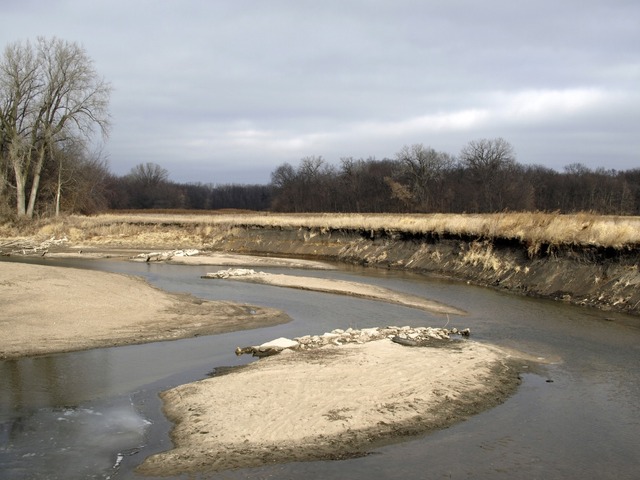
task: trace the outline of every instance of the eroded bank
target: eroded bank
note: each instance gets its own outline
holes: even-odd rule
[[[449,276],[476,284],[495,287],[528,295],[555,299],[575,304],[640,315],[640,254],[637,248],[620,249],[574,245],[556,246],[547,245],[537,246],[535,250],[520,241],[507,239],[453,236],[430,234],[409,234],[400,232],[298,228],[291,229],[247,226],[243,228],[221,229],[212,236],[212,249],[236,253],[287,256],[319,259],[386,268],[409,270]]]

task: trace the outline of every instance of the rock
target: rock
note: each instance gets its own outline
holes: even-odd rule
[[[208,273],[200,277],[207,279],[212,278],[227,279],[225,278],[244,276],[255,275],[259,273],[252,269],[236,268],[232,268],[224,270],[220,270],[216,272]]]
[[[250,354],[257,357],[263,357],[277,354],[285,350],[298,348],[301,344],[297,341],[281,337],[280,338],[264,343],[258,346],[242,347],[237,347],[235,350],[236,355]]]
[[[250,353],[256,356],[267,356],[287,350],[303,350],[321,348],[327,345],[340,345],[350,343],[356,343],[360,344],[368,342],[387,338],[394,342],[407,346],[425,346],[434,345],[434,341],[443,342],[450,340],[450,335],[458,334],[466,338],[471,334],[468,328],[461,331],[455,328],[449,330],[445,328],[420,327],[414,328],[408,326],[400,327],[391,326],[385,327],[366,328],[358,331],[351,328],[346,330],[336,329],[321,335],[307,335],[292,339],[280,338],[255,347],[236,348],[236,352],[239,356],[244,353]]]
[[[283,349],[296,348],[301,344],[297,341],[282,337],[279,338],[271,341],[260,345],[259,348],[279,348]]]
[[[195,249],[189,249],[185,250],[180,250],[174,251],[172,256],[182,257],[189,256],[194,256],[200,254],[199,250]]]

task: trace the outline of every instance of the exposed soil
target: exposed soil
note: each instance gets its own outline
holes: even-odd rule
[[[354,231],[328,231],[317,229],[294,229],[246,228],[223,232],[213,238],[212,248],[238,253],[267,254],[329,260],[375,267],[416,271],[443,275],[485,286],[489,286],[527,295],[554,299],[578,305],[640,315],[640,250],[636,248],[621,249],[572,246],[554,247],[544,246],[533,253],[528,246],[518,241],[492,238],[466,238],[426,234],[416,235],[388,232]]]
[[[216,256],[221,265],[236,266],[235,254],[244,254],[347,263],[384,268],[409,270],[448,276],[481,285],[489,286],[527,295],[555,299],[577,305],[595,307],[606,310],[640,315],[640,245],[624,244],[615,248],[566,243],[546,244],[537,241],[534,245],[515,239],[486,236],[466,236],[432,233],[419,234],[386,230],[328,229],[324,228],[209,225],[205,228],[206,234],[195,233],[193,224],[173,224],[149,226],[149,231],[138,232],[129,236],[114,227],[114,234],[103,230],[100,234],[83,238],[82,244],[48,240],[45,247],[31,237],[17,237],[0,240],[0,255],[52,255],[79,255],[85,258],[108,255],[125,258],[129,255],[153,249],[197,248]],[[208,260],[185,258],[169,260],[193,263]]]

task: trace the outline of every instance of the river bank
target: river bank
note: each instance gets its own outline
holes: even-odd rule
[[[479,285],[601,309],[640,315],[640,218],[596,216],[587,214],[563,215],[524,212],[489,215],[332,215],[324,214],[280,215],[264,213],[178,214],[162,214],[151,212],[142,213],[110,214],[93,217],[64,217],[21,229],[10,225],[0,226],[0,255],[42,255],[55,252],[72,252],[91,259],[91,255],[119,255],[123,258],[144,251],[191,248],[203,251],[205,256],[245,254],[323,260],[382,268],[407,270],[450,277]],[[177,258],[148,260],[185,261]]]
[[[387,328],[380,336],[371,331],[346,332],[352,342],[345,344],[337,333],[323,335],[330,340],[310,349],[289,350],[213,378],[177,387],[161,394],[166,415],[176,424],[171,433],[175,448],[149,457],[140,467],[140,472],[152,475],[179,475],[294,461],[339,459],[365,455],[373,448],[456,423],[502,402],[517,389],[523,359],[504,349],[467,340],[451,341],[448,330],[439,329],[429,342],[419,342],[406,327],[395,329],[393,335],[405,335],[403,343],[394,342]],[[0,315],[0,358],[6,359],[118,345],[162,341],[272,325],[288,321],[288,317],[278,310],[223,302],[206,301],[185,295],[168,294],[139,279],[119,274],[15,262],[0,263],[0,301],[7,306]],[[464,315],[464,311],[415,297],[354,282],[339,282],[331,289],[332,280],[305,284],[305,277],[291,276],[285,283],[278,277],[279,286],[323,291],[404,304],[434,312]],[[312,338],[299,340],[300,345],[314,344]],[[288,260],[272,259],[276,266]],[[233,264],[243,261],[235,255]],[[306,268],[322,265],[305,263]],[[83,256],[80,252],[62,255]]]
[[[248,227],[222,233],[216,237],[213,247],[234,253],[288,255],[382,268],[406,270],[446,276],[476,284],[536,297],[549,298],[577,305],[640,315],[640,249],[631,247],[619,249],[580,245],[548,245],[534,253],[530,252],[526,244],[516,240],[431,234],[408,234],[400,232],[339,230],[333,231],[304,228],[293,230]]]

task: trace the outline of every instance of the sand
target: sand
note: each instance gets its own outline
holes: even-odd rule
[[[169,263],[174,263],[190,265],[207,265],[230,266],[253,266],[274,267],[319,270],[336,270],[335,266],[325,262],[301,259],[276,257],[269,257],[253,255],[252,256],[217,252],[203,252],[199,254],[191,256],[173,256],[169,259]]]
[[[287,315],[275,309],[217,301],[206,301],[187,295],[170,294],[153,287],[141,279],[119,274],[78,269],[6,262],[0,263],[0,358],[10,358],[167,340],[269,326],[290,321]]]
[[[366,343],[323,347],[315,350],[299,351],[286,350],[278,355],[264,358],[237,371],[175,388],[161,394],[167,415],[175,424],[172,434],[175,449],[149,457],[139,468],[140,473],[154,475],[174,475],[258,466],[275,462],[338,459],[364,455],[381,445],[450,425],[502,402],[516,387],[519,381],[516,369],[504,351],[471,341],[454,341],[439,347],[406,347],[385,339]]]
[[[422,297],[399,292],[386,288],[374,285],[351,281],[282,274],[273,274],[243,269],[230,269],[206,274],[202,277],[214,279],[218,278],[290,288],[345,295],[387,302],[440,314],[463,315],[468,314],[464,310]]]
[[[139,468],[142,473],[154,475],[179,475],[261,465],[276,462],[347,458],[367,454],[379,446],[450,425],[502,402],[518,385],[517,360],[506,351],[469,340],[439,343],[439,347],[406,347],[385,339],[371,342],[280,353],[231,372],[161,393],[165,412],[176,425],[172,432],[175,449],[148,457]],[[206,301],[189,296],[166,293],[135,277],[103,272],[0,261],[0,359],[174,339],[266,326],[289,321],[285,314],[273,309],[223,302]],[[304,277],[286,278],[291,287],[301,288]],[[342,294],[355,294],[342,284]]]

